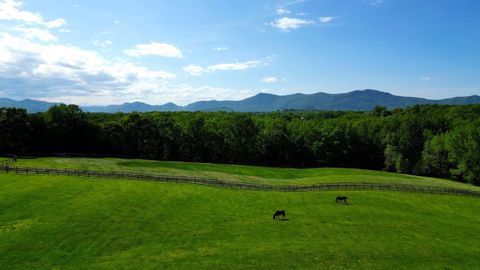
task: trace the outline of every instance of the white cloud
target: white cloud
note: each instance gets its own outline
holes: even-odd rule
[[[58,28],[62,27],[67,24],[66,23],[64,19],[55,19],[57,20],[53,20],[45,23],[45,27],[46,26],[49,28]]]
[[[15,21],[20,21],[29,24],[36,24],[45,26],[49,28],[55,28],[64,26],[66,23],[64,19],[57,19],[50,21],[45,21],[41,15],[29,11],[21,10],[23,3],[19,1],[13,0],[0,0],[0,20]]]
[[[274,83],[278,82],[278,78],[274,77],[263,77],[261,81],[265,83]]]
[[[141,44],[137,45],[132,49],[124,50],[124,53],[130,56],[136,57],[153,55],[151,56],[159,56],[175,58],[182,58],[183,56],[181,51],[173,45],[165,43],[152,42],[148,44]]]
[[[2,0],[0,3],[0,20],[15,20],[22,21],[26,23],[30,24],[34,23],[39,24],[43,23],[43,19],[40,15],[27,11],[23,11],[19,9],[24,5],[20,2],[13,0]]]
[[[283,31],[287,31],[292,29],[296,29],[303,26],[314,24],[314,21],[301,19],[295,18],[284,17],[279,19],[278,19],[274,22],[270,23],[270,25],[279,29]]]
[[[185,105],[200,100],[241,100],[260,92],[259,90],[247,89],[236,89],[207,86],[194,87],[187,84],[174,84],[169,82],[165,82],[161,85],[144,83],[135,87],[129,87],[121,91],[114,93],[107,91],[98,91],[85,96],[78,92],[78,95],[67,94],[49,98],[36,98],[40,100],[59,102],[63,102],[69,104],[96,105],[119,104],[125,102],[140,101],[152,104],[163,104],[167,102],[173,102],[179,105]]]
[[[31,98],[41,100],[56,101],[81,104],[109,104],[137,100],[157,104],[161,104],[171,100],[181,105],[202,99],[227,99],[236,100],[245,98],[259,92],[251,89],[235,89],[206,86],[196,87],[175,82],[176,74],[161,70],[153,70],[147,67],[121,60],[112,61],[105,58],[95,51],[83,49],[75,46],[52,43],[58,39],[49,32],[49,28],[59,28],[57,32],[69,32],[64,27],[65,23],[64,19],[46,20],[40,14],[22,10],[21,2],[10,0],[0,0],[0,20],[7,20],[19,24],[0,33],[0,95],[16,99]],[[172,46],[149,47],[150,43],[145,46],[137,46],[129,51],[135,55],[159,55],[173,57],[182,57],[181,51]],[[240,63],[213,65],[205,68],[209,72],[220,70],[236,70],[250,67],[258,64],[254,60]],[[100,45],[110,46],[111,40],[93,42]]]
[[[213,65],[208,67],[207,70],[211,71],[226,70],[226,71],[231,70],[243,70],[254,67],[257,67],[261,65],[266,65],[266,63],[262,61],[258,60],[254,60],[252,61],[241,62],[231,63],[224,63]]]
[[[432,78],[429,76],[421,76],[420,79],[424,81],[430,81]]]
[[[204,68],[200,66],[196,65],[189,65],[182,68],[185,72],[189,73],[189,74],[197,76],[207,72],[208,71]]]
[[[216,51],[224,51],[229,50],[229,48],[225,46],[220,46],[222,47],[217,47],[213,49]]]
[[[18,32],[23,33],[26,38],[30,39],[34,39],[34,38],[38,39],[42,41],[56,41],[57,37],[50,33],[49,31],[36,28],[28,28],[22,27],[16,26],[18,27],[13,27],[12,30]]]
[[[281,7],[280,7],[276,9],[276,13],[279,15],[282,15],[291,13],[289,10]]]
[[[329,23],[336,17],[327,16],[325,17],[320,17],[319,19],[320,23],[325,24]]]
[[[2,83],[2,91],[13,97],[17,96],[34,98],[38,96],[45,98],[54,98],[62,96],[69,96],[106,95],[120,96],[129,93],[141,96],[144,90],[143,86],[148,85],[152,87],[162,87],[166,80],[174,79],[176,75],[170,72],[158,70],[151,70],[146,67],[127,62],[112,62],[105,59],[93,51],[85,50],[77,47],[60,45],[35,43],[31,40],[14,36],[3,32],[0,36],[0,79]]]
[[[212,65],[205,67],[200,66],[196,65],[189,65],[184,67],[183,70],[188,73],[196,76],[208,73],[219,71],[224,71],[245,70],[251,68],[268,65],[272,61],[271,57],[260,60],[255,60],[242,62],[230,63],[223,63]]]

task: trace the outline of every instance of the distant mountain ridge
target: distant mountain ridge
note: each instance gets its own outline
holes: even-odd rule
[[[6,98],[0,98],[0,108],[3,107],[9,107],[22,108],[27,110],[27,111],[32,113],[41,112],[47,111],[52,106],[60,104],[60,103],[47,102],[29,99],[26,99],[19,101],[14,100]]]
[[[397,96],[389,93],[376,90],[367,89],[365,90],[356,90],[351,92],[338,94],[331,94],[320,92],[313,94],[294,94],[282,96],[271,94],[261,93],[246,99],[238,101],[219,101],[215,100],[195,102],[185,106],[179,106],[170,102],[163,105],[152,105],[141,102],[125,103],[119,105],[97,106],[83,106],[82,109],[88,112],[104,112],[108,113],[121,112],[127,113],[135,111],[139,112],[162,111],[224,111],[247,112],[265,112],[289,110],[336,110],[367,111],[372,110],[376,105],[384,106],[390,109],[426,104],[442,104],[455,105],[480,104],[480,96],[476,95],[464,97],[458,97],[436,100],[421,98]],[[30,112],[41,112],[58,103],[54,103],[32,100],[28,99],[19,101],[4,98],[0,98],[0,107],[14,107],[23,108]]]

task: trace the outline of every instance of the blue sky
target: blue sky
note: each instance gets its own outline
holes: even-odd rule
[[[438,98],[480,94],[480,1],[468,0],[312,0],[228,1],[222,0],[188,1],[138,0],[134,1],[84,0],[0,0],[0,97],[19,99],[28,98],[91,105],[141,101],[153,104],[162,104],[170,101],[183,105],[199,100],[228,99],[238,100],[263,92],[281,94],[325,92],[339,93],[368,88],[386,91],[399,95]]]

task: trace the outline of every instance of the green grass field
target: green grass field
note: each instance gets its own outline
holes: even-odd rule
[[[410,175],[368,170],[336,168],[322,168],[302,169],[265,167],[200,163],[175,162],[142,160],[134,159],[98,158],[33,158],[31,159],[19,159],[16,165],[23,166],[58,168],[70,168],[115,171],[128,171],[174,175],[202,177],[238,181],[271,184],[310,184],[330,182],[368,182],[413,184],[451,187],[475,190],[480,191],[480,187],[455,182],[448,180]]]
[[[471,197],[388,192],[319,192],[287,193],[221,189],[202,186],[59,176],[33,176],[0,174],[0,269],[476,269],[480,263],[480,199]],[[339,169],[318,169],[300,170],[202,164],[109,159],[34,159],[22,160],[18,164],[52,167],[72,167],[109,170],[133,170],[201,174],[205,176],[226,176],[255,181],[332,181],[349,177],[349,181],[377,175],[377,181],[416,181],[417,177],[379,172]],[[286,209],[288,221],[272,221],[272,214],[277,209]],[[334,197],[340,194],[348,195],[351,199],[348,205],[336,205]],[[417,178],[424,181],[445,185],[465,186],[444,180]]]

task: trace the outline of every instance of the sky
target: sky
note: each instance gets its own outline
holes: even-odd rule
[[[317,92],[340,93],[363,89],[376,89],[398,95],[439,99],[457,96],[480,95],[480,1],[470,0],[231,0],[134,0],[117,1],[109,0],[0,0],[0,96],[19,100],[27,98],[85,105],[102,105],[138,101],[154,104],[174,103],[184,105],[201,100],[240,100],[262,92],[283,95],[298,93],[308,94]]]

